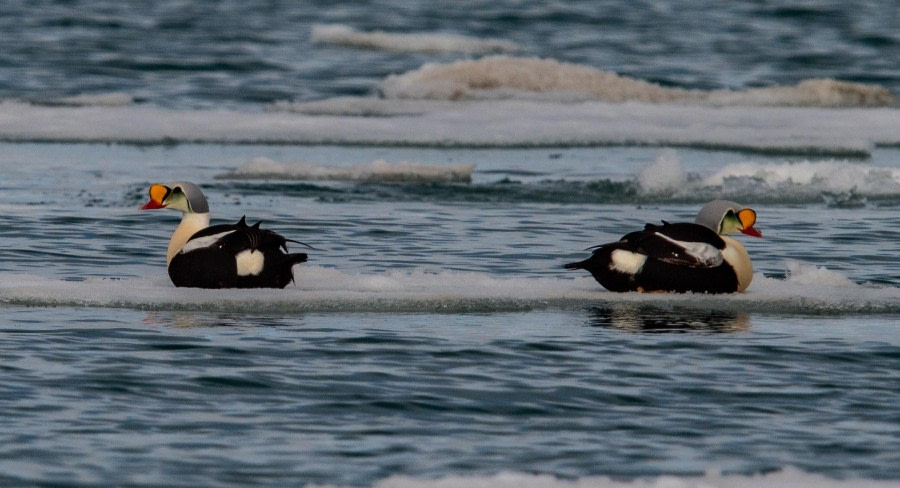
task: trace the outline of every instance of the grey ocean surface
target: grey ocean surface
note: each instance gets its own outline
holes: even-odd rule
[[[0,486],[372,486],[394,476],[413,476],[413,486],[435,486],[442,480],[493,483],[500,472],[554,475],[534,486],[557,488],[582,479],[599,488],[641,483],[644,477],[672,476],[689,486],[734,486],[734,476],[761,476],[753,486],[771,486],[774,473],[799,470],[792,485],[900,484],[900,239],[900,149],[873,146],[869,158],[848,160],[720,150],[628,146],[513,148],[212,144],[135,145],[80,143],[62,137],[54,143],[0,143]],[[315,24],[341,24],[365,31],[449,33],[515,42],[523,54],[582,64],[670,86],[694,89],[743,88],[795,83],[816,77],[880,84],[900,94],[900,32],[896,2],[396,2],[154,2],[135,6],[120,2],[8,2],[0,17],[0,99],[53,105],[62,97],[124,93],[139,104],[188,111],[220,109],[261,113],[272,102],[375,95],[385,76],[475,55],[389,51],[314,43],[309,32]],[[647,222],[691,220],[704,200],[722,194],[757,209],[763,239],[741,238],[754,260],[755,282],[744,296],[709,297],[617,296],[561,265],[587,256],[586,247],[614,240]],[[216,222],[234,222],[242,216],[315,247],[287,290],[223,293],[173,289],[165,274],[166,245],[179,217],[175,212],[138,212],[150,183],[189,179],[204,187]],[[474,163],[469,182],[411,179],[314,180],[290,172],[305,161],[337,171],[382,160],[440,168]],[[289,168],[276,174],[239,173],[241,167],[260,158]],[[75,118],[106,109],[87,107],[67,113]]]
[[[535,56],[586,65],[669,86],[696,89],[740,88],[793,84],[813,77],[882,84],[897,94],[900,90],[900,74],[895,61],[900,57],[900,10],[893,0],[766,2],[666,1],[498,1],[430,2],[389,0],[335,3],[312,1],[284,2],[190,2],[167,0],[136,5],[125,1],[43,1],[6,3],[0,16],[0,41],[4,47],[0,60],[0,98],[47,100],[90,93],[122,92],[161,106],[214,107],[371,94],[387,75],[413,70],[428,62],[445,62],[474,56],[457,53],[412,53],[315,44],[309,32],[316,25],[346,25],[364,32],[381,30],[392,33],[438,33],[500,39],[519,45],[518,56]]]

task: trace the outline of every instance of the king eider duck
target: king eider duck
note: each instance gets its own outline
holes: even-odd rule
[[[292,266],[307,261],[307,253],[287,253],[288,239],[272,231],[260,228],[260,222],[248,227],[244,216],[235,224],[209,226],[210,216],[207,200],[198,186],[189,182],[178,182],[170,184],[153,184],[149,190],[150,200],[140,208],[146,210],[167,208],[182,211],[183,216],[168,245],[167,260],[168,273],[175,286],[201,288],[283,288],[293,280]]]
[[[663,225],[647,224],[643,230],[627,234],[619,241],[597,246],[587,260],[564,265],[568,269],[586,269],[606,289],[616,292],[638,291],[643,292],[665,292],[726,293],[743,292],[750,284],[753,274],[752,264],[744,245],[727,235],[738,232],[757,237],[763,237],[753,226],[756,220],[756,211],[726,200],[716,200],[704,205],[693,223],[670,223],[663,221]]]

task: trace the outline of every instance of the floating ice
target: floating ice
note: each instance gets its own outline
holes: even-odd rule
[[[559,277],[501,277],[483,273],[450,271],[428,272],[420,270],[362,274],[315,266],[302,265],[296,269],[296,283],[283,290],[208,290],[175,288],[166,278],[140,279],[90,279],[83,281],[67,281],[21,274],[0,274],[0,303],[36,306],[112,307],[148,310],[198,310],[236,312],[298,313],[309,312],[378,312],[453,313],[551,309],[575,309],[593,306],[651,306],[747,313],[831,314],[900,313],[900,288],[857,285],[835,273],[811,265],[795,266],[788,279],[780,280],[757,274],[746,293],[725,295],[615,293],[605,291],[589,276],[561,273]]]
[[[375,145],[438,147],[524,147],[617,145],[674,146],[747,150],[771,153],[858,156],[870,155],[874,145],[900,146],[900,109],[851,109],[736,107],[722,108],[694,105],[634,103],[615,104],[596,102],[567,103],[508,100],[465,102],[369,99],[353,110],[390,115],[382,117],[342,114],[350,105],[345,97],[337,102],[329,115],[329,101],[316,102],[313,116],[304,112],[301,104],[292,104],[289,109],[254,112],[231,110],[175,110],[136,104],[117,107],[99,106],[76,107],[42,106],[11,102],[0,103],[0,140],[38,142],[84,142],[154,144],[186,142],[221,143]]]
[[[57,106],[84,107],[98,106],[113,107],[125,106],[134,103],[134,98],[130,95],[126,93],[116,92],[111,93],[85,94],[53,99],[40,100],[34,103],[42,105]]]
[[[678,476],[670,475],[641,478],[633,480],[617,480],[602,476],[593,476],[574,479],[562,479],[551,475],[513,472],[502,472],[491,475],[452,475],[434,479],[422,479],[405,476],[392,476],[373,484],[374,488],[764,488],[896,488],[898,482],[887,480],[834,479],[788,467],[774,472],[756,475],[722,474],[712,471],[702,476]]]
[[[521,58],[502,56],[491,56],[474,61],[468,60],[444,64],[427,64],[419,69],[400,75],[389,76],[381,85],[381,92],[387,98],[442,99],[453,100],[472,99],[535,98],[535,94],[545,94],[545,98],[552,99],[554,93],[570,100],[574,94],[581,94],[582,98],[611,102],[637,101],[663,103],[699,98],[699,93],[684,90],[665,88],[656,84],[603,71],[587,66],[559,62],[551,59]]]
[[[474,164],[462,164],[437,166],[411,162],[400,162],[392,163],[382,160],[377,160],[367,164],[357,164],[348,167],[321,165],[301,161],[286,163],[280,163],[264,157],[257,157],[232,171],[218,177],[224,179],[262,179],[325,180],[381,182],[471,182]]]
[[[707,185],[723,185],[728,178],[752,178],[770,187],[785,185],[809,186],[816,185],[823,190],[834,191],[845,191],[856,188],[867,193],[896,193],[900,187],[900,170],[894,168],[880,167],[846,161],[800,161],[781,164],[767,163],[763,164],[748,162],[728,165],[702,181]]]
[[[865,206],[866,197],[900,196],[900,169],[844,160],[810,161],[798,161],[779,163],[760,163],[749,161],[726,165],[710,174],[688,174],[681,165],[676,152],[670,150],[662,153],[656,160],[642,168],[636,177],[641,191],[646,194],[663,194],[679,197],[698,197],[742,199],[750,198],[785,201],[810,201],[823,200],[831,206],[848,208]]]
[[[571,99],[574,93],[593,100],[618,103],[633,101],[657,103],[683,102],[722,105],[830,107],[881,107],[893,105],[896,101],[888,90],[880,86],[843,82],[828,79],[806,80],[794,86],[759,88],[740,91],[721,90],[705,91],[671,88],[582,65],[560,62],[552,59],[522,58],[499,55],[475,60],[467,60],[444,64],[427,64],[416,70],[388,77],[381,85],[381,93],[388,98],[439,99],[452,100],[477,99],[532,98],[542,94],[542,98],[553,98],[553,94]]]
[[[823,266],[818,266],[794,260],[785,261],[788,273],[786,281],[792,284],[822,286],[837,288],[854,288],[859,286],[847,277],[837,272],[829,270]]]
[[[482,39],[459,35],[432,33],[390,33],[378,30],[370,32],[363,32],[346,25],[339,24],[313,25],[311,37],[314,42],[369,49],[373,49],[403,52],[452,52],[475,53],[506,52],[515,51],[520,48],[514,43],[496,39]]]
[[[705,102],[715,105],[727,106],[731,105],[760,106],[848,108],[852,107],[881,107],[895,105],[897,100],[886,88],[876,85],[845,82],[829,79],[810,79],[791,86],[780,86],[749,89],[737,91],[719,90],[708,92],[704,98]]]
[[[266,109],[271,112],[292,112],[301,114],[370,117],[388,117],[421,115],[440,110],[452,110],[461,108],[461,102],[445,100],[407,100],[403,99],[387,100],[380,98],[346,96],[317,101],[303,102],[280,101],[267,106]]]

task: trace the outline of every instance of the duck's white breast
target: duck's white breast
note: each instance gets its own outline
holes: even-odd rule
[[[724,259],[735,271],[738,282],[738,292],[743,292],[751,283],[753,276],[753,267],[748,253],[743,245],[738,241],[728,236],[721,236],[725,242],[726,246],[722,253]]]

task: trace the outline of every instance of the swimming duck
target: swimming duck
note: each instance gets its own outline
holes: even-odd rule
[[[742,292],[749,286],[753,275],[752,263],[743,244],[727,235],[739,232],[756,237],[763,237],[753,226],[756,220],[756,212],[731,201],[715,200],[703,206],[693,223],[669,223],[664,220],[662,225],[646,224],[644,230],[628,233],[619,241],[595,246],[592,255],[586,260],[565,265],[565,269],[586,269],[604,287],[611,291],[725,293]]]
[[[260,228],[260,221],[250,227],[243,216],[238,223],[209,226],[210,216],[206,198],[198,186],[190,182],[177,182],[169,184],[153,184],[149,190],[150,200],[140,208],[146,210],[167,208],[181,211],[183,216],[169,243],[167,255],[167,269],[172,282],[178,287],[211,288],[283,288],[293,280],[293,265],[307,261],[307,253],[288,253],[286,244],[289,240],[273,231]]]

